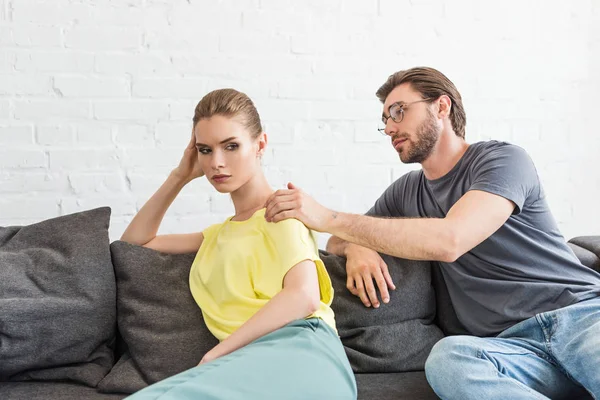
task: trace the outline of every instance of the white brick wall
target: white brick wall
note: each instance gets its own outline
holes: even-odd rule
[[[537,3],[511,0],[507,2],[375,0],[227,0],[216,2],[189,0],[139,0],[84,2],[77,0],[0,0],[0,225],[22,224],[102,205],[112,206],[111,239],[117,239],[134,214],[175,166],[190,133],[194,105],[208,90],[228,86],[248,92],[258,106],[272,144],[265,158],[265,170],[273,187],[280,188],[291,179],[329,207],[363,213],[392,181],[416,166],[401,164],[387,140],[375,131],[381,108],[373,92],[394,71],[418,65],[432,65],[447,74],[462,92],[468,116],[467,137],[470,142],[492,138],[511,141],[526,148],[534,159],[556,217],[565,235],[600,234],[600,138],[595,101],[600,89],[600,3],[594,0],[545,2],[542,9]],[[232,213],[231,201],[201,180],[186,187],[166,216],[161,233],[195,231]]]

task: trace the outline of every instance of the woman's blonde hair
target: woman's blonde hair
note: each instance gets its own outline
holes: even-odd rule
[[[257,138],[263,131],[259,114],[252,100],[245,94],[233,89],[227,88],[213,91],[204,96],[196,106],[193,119],[193,129],[201,119],[205,119],[217,115],[238,119],[250,133],[252,138]]]

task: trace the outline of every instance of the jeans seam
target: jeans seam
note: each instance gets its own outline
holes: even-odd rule
[[[534,390],[518,380],[503,374],[498,370],[496,369],[498,376],[502,378],[506,378],[510,379],[520,386],[528,392],[533,395],[543,400],[547,400],[548,398],[542,394]]]
[[[547,325],[546,320],[547,313],[542,313],[535,316],[536,320],[542,331],[544,338],[544,344],[546,348],[545,351],[547,354],[552,355],[552,348],[551,341],[552,331],[553,325],[549,331],[548,327],[548,323]]]
[[[543,400],[547,400],[547,397],[534,390],[516,379],[502,373],[501,373],[499,369],[495,367],[493,363],[489,360],[482,357],[483,349],[477,349],[477,358],[478,358],[489,363],[493,366],[496,371],[498,378],[506,378],[511,380],[533,395]]]
[[[563,366],[559,361],[555,359],[554,355],[550,352],[549,353],[555,360],[554,364],[570,379],[575,382],[577,382],[577,381]],[[560,324],[558,317],[556,313],[552,314],[553,323],[552,336],[558,329],[559,322]],[[551,336],[550,341],[553,340]]]

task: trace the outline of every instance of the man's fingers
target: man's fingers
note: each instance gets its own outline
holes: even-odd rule
[[[279,212],[283,211],[290,210],[296,207],[295,200],[293,196],[282,196],[277,198],[272,201],[267,205],[266,204],[265,217],[267,219],[271,218]]]
[[[387,265],[382,259],[381,264],[381,269],[385,280],[389,289],[394,290],[396,289],[395,284],[394,284],[390,274],[389,275],[389,270]]]
[[[296,214],[295,210],[290,210],[286,211],[283,211],[278,213],[271,218],[270,217],[270,222],[276,223],[286,219],[293,218],[297,215]]]
[[[269,198],[265,204],[266,211],[264,216],[268,216],[271,209],[277,204],[283,201],[289,201],[293,200],[293,196],[292,196],[288,194],[277,194],[277,192],[276,192]]]
[[[282,198],[281,200],[273,203],[270,206],[265,212],[265,217],[268,221],[273,218],[280,213],[286,211],[292,210],[296,207],[296,203],[290,199],[290,200],[286,201]]]
[[[370,273],[368,271],[363,274],[363,279],[365,287],[366,292],[373,307],[378,308],[380,304],[377,295],[375,288],[373,284],[373,278]]]
[[[280,196],[284,196],[291,195],[297,192],[295,191],[297,190],[282,189],[278,189],[280,190],[275,191],[272,196],[276,197]]]
[[[358,295],[361,300],[366,307],[370,307],[371,306],[371,302],[370,302],[365,290],[362,277],[360,275],[354,278],[354,280],[356,285],[356,289],[358,293]]]
[[[358,295],[358,293],[355,286],[354,280],[349,274],[347,277],[347,281],[346,286],[349,291],[354,295]]]
[[[386,281],[381,270],[376,270],[373,274],[373,276],[377,284],[381,297],[381,298],[384,303],[388,303],[389,301],[389,294]]]
[[[269,208],[274,202],[278,201],[282,197],[288,198],[287,197],[292,195],[296,192],[294,191],[281,189],[283,190],[278,190],[273,193],[267,200],[265,204],[265,207],[267,208],[267,212]]]

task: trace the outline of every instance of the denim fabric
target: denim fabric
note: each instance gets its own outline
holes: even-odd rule
[[[427,379],[437,395],[444,399],[590,399],[600,399],[600,298],[593,298],[559,309],[538,314],[515,325],[494,338],[482,338],[470,336],[452,336],[444,338],[434,346],[425,366]]]

